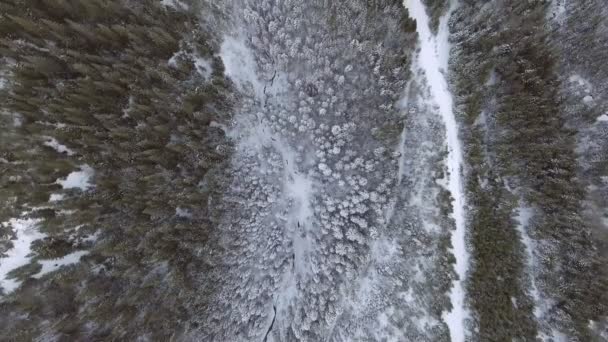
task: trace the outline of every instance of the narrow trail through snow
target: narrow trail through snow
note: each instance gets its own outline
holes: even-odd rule
[[[441,19],[437,35],[433,35],[429,26],[429,19],[424,6],[420,0],[406,0],[405,5],[408,9],[411,16],[416,20],[420,43],[420,49],[416,62],[418,68],[423,72],[430,91],[430,99],[438,108],[440,114],[445,124],[448,150],[447,165],[449,173],[448,178],[448,188],[453,199],[453,216],[456,228],[451,237],[452,251],[456,260],[455,269],[459,279],[454,282],[450,297],[453,308],[450,312],[444,313],[444,318],[449,328],[452,341],[460,342],[465,340],[464,321],[468,315],[464,304],[465,294],[463,284],[467,271],[469,258],[465,243],[465,221],[464,206],[465,202],[461,175],[460,171],[462,166],[462,153],[461,144],[458,137],[458,128],[453,109],[453,101],[445,75],[448,69],[448,63],[450,47],[448,40],[449,33],[448,22],[450,15],[455,7],[455,1],[451,3],[450,9]]]

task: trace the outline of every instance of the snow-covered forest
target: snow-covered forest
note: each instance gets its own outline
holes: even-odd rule
[[[608,341],[608,85],[608,10],[600,0],[512,1],[436,0],[309,0],[4,0],[0,10],[0,340],[51,341]]]

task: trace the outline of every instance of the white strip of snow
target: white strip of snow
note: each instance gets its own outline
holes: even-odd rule
[[[405,158],[405,149],[406,135],[407,127],[404,126],[400,136],[399,145],[397,152],[399,153],[398,176],[397,185],[400,186],[402,182],[404,170]],[[411,80],[407,82],[407,84],[404,93],[404,95],[399,104],[399,107],[403,110],[407,110],[409,105],[408,100],[409,95],[411,87]]]
[[[79,188],[84,191],[93,186],[90,182],[90,180],[94,173],[94,170],[89,166],[85,164],[80,167],[82,169],[79,171],[75,171],[69,174],[65,180],[57,179],[57,183],[61,185],[64,189]]]
[[[526,228],[528,226],[530,218],[533,216],[533,212],[531,208],[520,206],[518,209],[518,214],[516,218],[518,222],[517,229],[519,232],[522,239],[527,257],[527,267],[531,269],[533,266],[534,262],[533,250],[534,250],[533,242],[527,233]],[[543,306],[541,304],[541,298],[534,279],[534,272],[530,270],[529,274],[531,275],[531,288],[530,292],[535,306],[534,309],[534,314],[536,318],[541,318],[544,314]]]
[[[465,340],[465,321],[468,316],[468,311],[465,307],[465,291],[463,283],[467,273],[469,258],[465,243],[465,222],[464,207],[465,201],[463,191],[462,180],[460,172],[463,160],[461,146],[458,136],[458,127],[453,111],[453,99],[448,87],[445,72],[448,68],[448,63],[450,47],[448,40],[449,33],[448,20],[456,4],[452,1],[449,12],[441,19],[437,37],[430,32],[429,19],[421,0],[405,0],[405,5],[408,9],[411,17],[416,20],[420,43],[420,50],[416,62],[419,68],[424,72],[433,102],[438,108],[446,128],[446,140],[448,148],[447,166],[449,171],[448,180],[448,188],[453,198],[453,217],[455,221],[455,230],[451,235],[452,251],[456,259],[455,270],[459,278],[455,281],[450,293],[450,297],[453,308],[450,312],[444,312],[443,317],[449,329],[452,341],[460,342]]]
[[[51,272],[55,271],[63,266],[74,264],[80,261],[80,258],[85,255],[89,254],[89,251],[77,251],[64,256],[62,258],[47,260],[39,260],[38,263],[42,264],[42,269],[36,274],[31,277],[35,278],[39,278]]]
[[[45,235],[39,232],[36,227],[40,220],[34,219],[11,219],[9,222],[16,234],[16,238],[13,242],[13,247],[6,253],[8,257],[0,258],[0,287],[4,290],[5,294],[12,292],[20,285],[20,281],[13,279],[7,279],[8,273],[20,267],[28,264],[30,259],[31,245],[34,241],[45,237]]]
[[[547,312],[551,306],[549,301],[543,299],[536,285],[535,273],[533,269],[535,261],[533,252],[535,248],[534,242],[527,233],[526,228],[534,213],[532,209],[524,206],[521,202],[517,212],[516,219],[518,223],[517,228],[521,236],[524,246],[527,259],[525,266],[529,269],[527,273],[529,274],[531,278],[530,295],[534,304],[534,314],[538,322],[542,321]],[[539,330],[536,337],[538,341],[549,342],[566,342],[567,340],[566,336],[554,329],[549,330],[551,331],[545,331]]]

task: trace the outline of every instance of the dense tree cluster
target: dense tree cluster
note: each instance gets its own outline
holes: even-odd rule
[[[577,122],[585,122],[585,111],[570,112],[559,92],[565,85],[567,77],[560,76],[562,57],[553,47],[549,34],[550,7],[544,2],[517,3],[496,1],[481,4],[467,1],[458,10],[452,23],[455,50],[453,88],[457,92],[459,108],[467,149],[471,239],[474,257],[474,266],[469,285],[471,301],[476,314],[477,337],[481,340],[524,339],[563,334],[575,340],[589,341],[594,334],[588,322],[605,320],[607,279],[605,261],[596,247],[602,243],[593,237],[592,228],[584,213],[586,193],[577,158],[576,131],[568,122],[574,117]],[[531,208],[532,215],[528,220],[518,216],[526,208]],[[529,236],[532,246],[523,243]],[[533,253],[531,259],[525,249]]]
[[[185,6],[164,7],[158,1],[46,0],[25,1],[11,0],[0,3],[0,52],[2,59],[1,141],[0,216],[2,222],[23,215],[42,218],[39,229],[48,236],[32,246],[37,255],[32,263],[17,272],[26,283],[0,304],[2,339],[28,340],[44,334],[61,339],[132,339],[143,336],[156,340],[179,334],[190,306],[204,300],[205,295],[198,295],[190,277],[205,270],[204,259],[194,257],[204,248],[211,228],[207,207],[210,198],[221,196],[221,186],[209,172],[226,163],[232,149],[222,130],[210,123],[230,121],[230,85],[223,75],[223,63],[213,55],[218,46]],[[79,265],[40,280],[28,278],[38,271],[34,260],[59,257],[84,248],[92,248]],[[92,177],[88,189],[67,188],[56,181],[79,169],[88,170]],[[205,182],[213,186],[200,187]]]
[[[229,76],[237,80],[243,96],[232,132],[242,141],[236,146],[233,182],[224,195],[226,211],[215,238],[224,248],[212,256],[218,267],[207,276],[219,284],[205,313],[200,315],[200,335],[215,340],[249,340],[273,336],[277,341],[339,339],[372,340],[395,337],[416,340],[448,339],[447,329],[440,316],[450,305],[446,295],[452,280],[449,246],[449,198],[438,182],[443,176],[443,129],[431,106],[418,99],[425,96],[425,84],[411,85],[408,97],[413,106],[400,106],[410,73],[415,24],[398,1],[328,3],[324,1],[249,1],[233,14],[236,30],[219,48]],[[400,301],[399,309],[390,307]],[[418,148],[422,140],[426,148]]]
[[[450,238],[454,226],[447,170],[446,130],[427,70],[413,60],[417,55],[416,23],[400,1],[252,0],[226,1],[185,0],[3,0],[0,9],[0,259],[16,248],[25,223],[31,224],[31,255],[6,275],[20,286],[0,290],[0,340],[70,340],[341,341],[450,341],[445,315],[452,306],[448,295],[456,276]],[[608,12],[601,0],[554,1],[460,0],[450,22],[452,51],[449,75],[465,156],[467,239],[472,261],[465,283],[472,341],[548,340],[599,341],[608,338],[608,100],[607,67]],[[423,0],[434,34],[453,2]]]
[[[440,19],[445,15],[448,10],[450,5],[451,5],[450,0],[423,0],[422,2],[424,3],[427,9],[428,14],[430,18],[430,27],[432,32],[437,33],[438,28]]]
[[[271,335],[276,338],[314,340],[322,336],[370,338],[448,339],[441,315],[451,306],[446,295],[452,279],[449,245],[449,194],[438,184],[443,177],[443,129],[424,100],[424,84],[407,85],[416,26],[399,1],[329,3],[280,1],[248,2],[236,9],[233,4],[177,1],[154,2],[58,0],[12,1],[1,4],[2,89],[3,155],[2,222],[18,216],[36,218],[44,238],[33,242],[31,262],[10,274],[24,283],[17,291],[4,297],[0,309],[5,315],[3,337],[20,339],[45,338],[73,339],[198,338],[241,340]],[[87,250],[78,263],[37,279],[43,261]],[[89,177],[79,185],[65,186],[75,173]],[[400,106],[404,88],[410,89],[406,97],[419,108]],[[394,311],[391,306],[406,296],[411,304]],[[237,104],[239,116],[231,123],[232,106]],[[237,138],[236,147],[224,136],[226,131]],[[217,38],[225,29],[234,37]],[[428,141],[425,149],[419,149],[420,140]],[[191,15],[200,10],[201,19]]]

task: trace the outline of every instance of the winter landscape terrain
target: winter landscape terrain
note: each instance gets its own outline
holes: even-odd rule
[[[311,0],[4,0],[0,8],[0,341],[608,341],[608,66],[608,9],[603,0],[351,0],[343,1]]]

